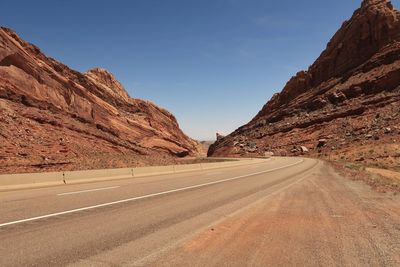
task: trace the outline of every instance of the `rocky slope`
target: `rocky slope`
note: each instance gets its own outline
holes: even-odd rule
[[[192,140],[181,131],[175,117],[167,111],[147,101],[131,98],[120,83],[106,70],[97,68],[82,74],[51,58],[47,57],[35,46],[24,41],[12,30],[5,28],[0,28],[0,172],[36,171],[40,169],[51,170],[85,168],[120,167],[127,165],[157,164],[179,157],[196,154],[198,150],[198,143]]]
[[[248,124],[241,127],[228,136],[218,141],[210,147],[208,154],[212,156],[243,156],[271,154],[286,155],[308,154],[315,156],[352,161],[362,161],[368,164],[381,165],[388,167],[400,166],[400,150],[400,14],[388,0],[364,0],[360,8],[355,11],[351,19],[345,22],[328,44],[326,49],[307,71],[301,71],[289,81],[281,93],[276,94]]]

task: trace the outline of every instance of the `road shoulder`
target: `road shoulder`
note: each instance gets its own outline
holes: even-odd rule
[[[352,181],[342,177],[326,164],[322,164],[307,179],[272,197],[267,199],[253,208],[223,221],[211,227],[180,246],[168,256],[157,261],[156,265],[164,266],[183,265],[200,266],[204,265],[213,266],[221,265],[230,266],[263,266],[267,265],[280,266],[304,265],[311,266],[317,265],[328,266],[334,265],[349,266],[400,266],[400,201],[399,196],[375,192],[360,181]]]

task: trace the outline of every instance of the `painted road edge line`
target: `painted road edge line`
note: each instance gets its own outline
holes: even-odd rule
[[[304,162],[302,158],[301,160],[295,163],[276,168],[268,170],[235,177],[197,185],[180,188],[141,196],[120,200],[91,206],[74,209],[45,215],[25,219],[4,223],[0,224],[0,228],[7,226],[14,225],[22,223],[35,221],[37,220],[69,214],[98,208],[134,201],[153,197],[163,195],[174,193],[207,186],[226,182],[230,181],[244,178],[254,176],[279,170],[294,166]]]
[[[61,196],[68,195],[78,194],[90,192],[99,191],[114,189],[121,187],[119,186],[112,186],[114,187],[109,187],[99,188],[91,189],[79,191],[69,192],[57,194],[57,196]]]

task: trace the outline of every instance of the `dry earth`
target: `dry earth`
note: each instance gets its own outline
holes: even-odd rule
[[[309,177],[281,193],[267,198],[256,206],[233,216],[199,234],[157,262],[158,266],[344,266],[400,266],[400,196],[375,192],[361,182],[343,178],[335,173],[332,168],[319,168]]]

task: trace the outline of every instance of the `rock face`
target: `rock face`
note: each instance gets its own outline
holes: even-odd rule
[[[40,169],[121,167],[127,165],[156,164],[173,157],[198,154],[198,143],[189,138],[181,131],[175,118],[172,114],[148,101],[131,98],[120,83],[106,70],[98,68],[91,70],[84,74],[78,72],[51,58],[47,57],[35,46],[24,41],[12,30],[5,28],[0,28],[0,172],[33,171]],[[107,164],[114,161],[111,167]]]
[[[388,0],[364,0],[360,8],[355,11],[351,19],[345,22],[328,44],[326,49],[308,70],[299,72],[287,84],[282,91],[274,96],[250,122],[210,147],[208,154],[212,156],[244,156],[249,142],[256,142],[258,150],[253,154],[262,155],[268,150],[280,155],[299,155],[302,146],[313,148],[309,154],[317,156],[348,160],[364,158],[367,163],[382,164],[389,167],[399,165],[400,147],[399,129],[393,130],[393,126],[398,127],[400,120],[400,14]],[[241,142],[244,146],[238,146]]]
[[[216,133],[216,140],[218,141],[225,137],[226,136],[220,133]]]
[[[100,87],[105,91],[106,91],[112,95],[116,98],[119,98],[129,102],[130,97],[129,96],[120,82],[115,79],[113,75],[106,70],[104,69],[99,68],[95,68],[89,71],[84,75],[88,78],[99,87]]]

